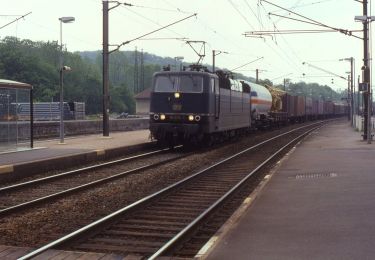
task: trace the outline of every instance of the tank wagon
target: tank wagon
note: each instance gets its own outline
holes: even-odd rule
[[[308,97],[291,95],[279,89],[269,86],[263,86],[242,80],[234,80],[230,73],[222,71],[210,72],[204,67],[196,65],[191,65],[183,71],[172,71],[166,70],[154,73],[150,104],[150,130],[152,137],[160,142],[170,145],[178,143],[190,143],[211,142],[243,134],[255,128],[265,128],[275,125],[286,124],[290,122],[302,122],[308,120],[322,119],[337,116],[345,115],[347,111],[347,104],[321,100]]]

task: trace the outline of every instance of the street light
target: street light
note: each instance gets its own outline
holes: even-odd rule
[[[59,103],[60,111],[60,144],[64,144],[64,119],[63,98],[63,72],[66,71],[70,71],[71,69],[70,67],[66,66],[63,65],[63,54],[62,33],[62,24],[65,23],[70,23],[75,21],[75,17],[61,17],[59,18],[60,22],[60,61],[59,65],[60,83],[60,105]]]

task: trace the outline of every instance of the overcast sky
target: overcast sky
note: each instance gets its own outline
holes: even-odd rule
[[[268,78],[280,84],[285,76],[295,82],[302,81],[326,84],[335,89],[344,89],[348,85],[343,79],[301,63],[306,62],[325,70],[346,77],[350,67],[349,62],[339,61],[340,58],[354,57],[356,61],[356,71],[360,72],[363,56],[363,41],[337,32],[331,33],[282,35],[274,36],[267,35],[262,38],[245,37],[243,33],[251,31],[278,30],[324,30],[328,28],[315,26],[268,14],[268,13],[300,19],[301,18],[263,1],[250,0],[126,0],[125,2],[134,5],[130,7],[122,5],[110,11],[109,18],[109,43],[115,45],[135,38],[163,26],[197,13],[197,18],[193,17],[147,37],[143,40],[134,41],[120,48],[122,50],[142,49],[146,52],[165,57],[183,56],[185,62],[196,62],[198,58],[194,51],[184,41],[177,39],[168,39],[160,40],[160,38],[188,38],[189,40],[206,42],[204,63],[212,64],[212,49],[228,52],[216,56],[216,66],[229,69],[233,69],[260,58],[259,60],[237,70],[245,75],[255,77],[255,69],[261,70],[260,79]],[[19,15],[32,13],[19,21],[0,29],[0,37],[15,36],[21,39],[30,39],[34,41],[60,41],[60,24],[58,18],[64,16],[75,16],[76,22],[69,24],[63,24],[63,41],[69,51],[102,50],[102,0],[14,0],[10,1],[0,0],[3,4],[0,13],[0,27],[15,19]],[[352,30],[362,30],[362,24],[354,21],[354,16],[362,14],[362,4],[353,0],[267,0],[270,2],[332,27]],[[199,50],[201,46],[197,44],[193,46]],[[362,37],[362,32],[355,34]]]

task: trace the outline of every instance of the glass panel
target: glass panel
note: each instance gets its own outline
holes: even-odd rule
[[[30,118],[30,92],[31,91],[27,90],[20,89],[16,91],[18,92],[17,96],[17,118],[18,122],[17,123],[18,129],[17,134],[18,132],[17,148],[21,149],[30,148],[31,141],[30,126],[31,125]],[[27,104],[21,106],[20,104]]]
[[[16,90],[2,89],[0,87],[0,151],[4,151],[14,149],[16,148],[17,138],[17,133],[15,113],[16,108],[14,104],[16,99]]]
[[[180,77],[180,82],[179,87],[181,92],[184,93],[201,93],[203,90],[203,78],[200,76],[184,75]]]
[[[183,75],[179,76],[159,76],[156,78],[155,87],[155,92],[172,92],[193,93],[202,93],[203,91],[203,77],[199,76],[187,75]]]
[[[8,94],[8,89],[4,89],[0,88],[0,151],[2,151],[7,150],[9,145],[8,138],[9,133],[8,124],[8,98],[9,92]]]
[[[178,78],[174,76],[158,76],[156,79],[155,88],[155,92],[176,92],[177,90],[177,82]]]
[[[8,135],[9,144],[10,146],[14,146],[16,149],[17,143],[17,137],[18,133],[17,122],[17,111],[16,113],[17,107],[17,102],[16,104],[17,96],[17,90],[15,89],[9,89],[8,108],[8,122],[9,128],[8,126],[9,131]]]
[[[0,88],[0,152],[10,151],[14,151],[20,149],[30,148],[30,144],[31,139],[30,134],[30,106],[27,107],[28,111],[24,111],[20,113],[21,106],[20,108],[19,103],[21,102],[29,104],[30,96],[30,91],[21,89],[8,89]]]

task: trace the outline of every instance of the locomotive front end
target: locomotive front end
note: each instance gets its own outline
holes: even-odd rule
[[[175,72],[167,71],[156,73],[153,78],[153,86],[151,94],[150,111],[150,130],[153,138],[161,142],[169,144],[173,144],[191,141],[195,139],[199,139],[203,132],[207,121],[209,97],[205,82],[207,80],[204,72],[187,71]]]

